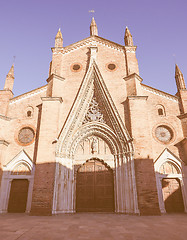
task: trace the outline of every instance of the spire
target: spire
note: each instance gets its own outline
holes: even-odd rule
[[[134,46],[133,43],[132,35],[131,34],[128,28],[129,27],[126,27],[124,39],[125,43],[125,46]]]
[[[90,36],[98,36],[98,31],[96,23],[94,18],[93,16],[92,21],[90,27]]]
[[[55,38],[55,47],[58,48],[62,48],[63,46],[63,39],[62,34],[60,28],[59,29]]]
[[[182,89],[186,89],[184,78],[182,73],[177,64],[175,66],[175,78],[178,91]]]
[[[4,88],[4,90],[11,90],[12,91],[13,90],[14,78],[14,65],[13,63],[6,77]]]

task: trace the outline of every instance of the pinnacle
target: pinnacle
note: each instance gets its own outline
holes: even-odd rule
[[[94,17],[92,17],[91,25],[96,25],[96,23]]]
[[[125,35],[129,34],[130,36],[131,34],[129,28],[126,26]]]
[[[178,71],[179,73],[180,70],[177,64],[175,64],[175,71]]]
[[[124,39],[125,41],[125,45],[128,46],[133,46],[133,41],[132,36],[130,32],[130,31],[126,25],[125,35]]]
[[[62,34],[60,28],[59,29],[55,38],[62,38]]]
[[[182,74],[182,73],[177,64],[175,64],[175,76],[178,75]]]
[[[94,17],[92,17],[92,20],[90,26],[90,36],[98,36],[98,31],[96,23]]]
[[[177,64],[175,64],[175,78],[177,86],[178,91],[182,89],[186,89],[184,78],[182,73]]]
[[[14,65],[13,63],[7,75],[7,77],[15,78],[14,77]]]

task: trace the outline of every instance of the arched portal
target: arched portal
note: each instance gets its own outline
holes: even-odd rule
[[[166,212],[168,213],[177,212],[184,212],[184,206],[182,194],[180,181],[178,177],[177,179],[175,175],[180,174],[180,171],[172,162],[168,161],[167,161],[163,163],[160,168],[160,174],[164,174],[165,175],[163,179],[162,177],[162,190],[164,203]]]
[[[182,164],[181,160],[174,155],[170,150],[167,149],[166,148],[155,162],[154,166],[155,166],[156,179],[157,183],[157,188],[159,200],[159,204],[161,212],[162,213],[183,212],[187,210],[186,199],[186,193],[184,187],[184,182],[182,172]]]
[[[85,123],[79,128],[67,137],[67,139],[60,139],[57,147],[56,156],[57,165],[56,170],[54,191],[53,214],[62,213],[67,213],[79,211],[110,211],[130,213],[138,213],[136,190],[134,171],[134,165],[132,157],[132,145],[131,141],[125,142],[124,138],[118,138],[113,130],[106,124],[98,122],[93,122],[89,123]],[[111,173],[111,187],[113,184],[113,195],[110,195],[112,204],[108,208],[108,210],[103,207],[95,207],[89,210],[87,206],[86,209],[82,210],[77,206],[77,195],[79,191],[77,191],[77,175],[79,167],[83,165],[89,159],[101,159],[111,167],[104,169]],[[97,185],[94,185],[92,191],[96,191]],[[94,177],[98,174],[94,170]],[[93,198],[95,200],[95,194]]]
[[[27,200],[28,194],[29,183],[28,179],[13,179],[11,184],[11,188],[10,193],[8,207],[8,212],[15,213],[22,213],[26,211]]]
[[[92,158],[78,168],[77,172],[76,185],[76,212],[114,212],[114,183],[113,170],[103,162],[99,159],[95,158]]]

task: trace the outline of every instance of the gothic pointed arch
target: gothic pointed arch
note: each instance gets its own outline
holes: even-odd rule
[[[17,169],[18,166],[21,166],[26,167],[27,171],[32,171],[34,167],[34,163],[33,162],[29,156],[26,152],[27,151],[23,150],[22,151],[18,153],[15,157],[4,166],[3,171],[10,171],[10,172],[15,170],[13,169]]]
[[[156,175],[156,179],[158,195],[160,210],[163,213],[177,211],[175,212],[187,211],[186,192],[184,188],[183,167],[183,163],[181,159],[179,158],[172,152],[167,148],[165,148],[155,161],[154,164],[155,171]]]
[[[109,132],[111,133],[118,143],[118,147],[117,154],[123,154],[128,152],[132,153],[133,151],[132,140],[118,113],[117,109],[111,97],[103,79],[100,72],[94,59],[91,58],[89,67],[84,79],[83,80],[79,91],[76,97],[74,104],[63,128],[60,134],[56,152],[57,156],[64,156],[68,157],[72,154],[69,146],[72,145],[72,139],[76,139],[76,135],[84,134],[83,133],[88,125],[87,131],[92,130],[97,127],[97,133],[100,129],[102,133],[104,127],[110,136]]]

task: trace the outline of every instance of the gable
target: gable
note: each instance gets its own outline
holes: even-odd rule
[[[63,152],[65,156],[71,147],[77,136],[79,131],[85,131],[86,127],[93,129],[92,133],[100,128],[101,131],[110,132],[109,138],[113,136],[115,144],[119,146],[118,152],[126,152],[130,151],[127,142],[132,141],[120,117],[116,107],[111,97],[95,61],[95,59],[91,58],[89,67],[85,77],[82,82],[78,93],[68,117],[64,126],[59,136],[59,142],[57,148],[57,155]],[[97,117],[90,120],[90,122],[85,124],[87,126],[84,126],[86,114],[88,113],[90,107],[93,103],[93,99],[97,102],[98,108],[96,114],[103,116],[103,121],[98,121]],[[92,116],[93,118],[93,111]]]
[[[31,159],[27,153],[26,154],[25,150],[22,150],[22,151],[18,153],[15,157],[6,164],[3,169],[5,170],[3,171],[13,171],[15,167],[16,169],[19,164],[22,166],[23,165],[27,167],[31,172],[32,170],[34,166],[34,165]]]
[[[166,162],[170,162],[179,169],[181,170],[182,164],[182,163],[181,159],[180,159],[168,149],[166,147],[164,150],[155,161],[154,165],[156,173],[160,171],[160,167]]]

